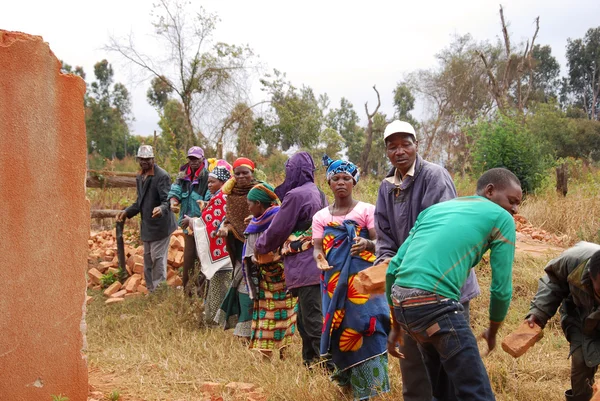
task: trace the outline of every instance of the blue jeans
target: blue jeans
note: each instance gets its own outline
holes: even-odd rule
[[[394,302],[395,319],[399,324],[417,343],[422,354],[432,387],[434,400],[486,401],[495,400],[488,377],[479,352],[476,340],[463,313],[463,307],[459,302],[452,300],[446,300],[431,304],[407,307],[403,307]]]

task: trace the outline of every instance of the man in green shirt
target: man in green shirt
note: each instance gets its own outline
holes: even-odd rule
[[[507,312],[512,296],[512,272],[516,235],[513,215],[517,213],[522,197],[520,182],[511,171],[496,167],[484,173],[477,182],[477,196],[457,198],[431,206],[420,214],[409,236],[388,266],[386,292],[390,306],[394,311],[393,327],[388,339],[388,350],[391,355],[401,357],[396,348],[402,329],[415,339],[425,361],[435,400],[494,400],[494,395],[473,334],[461,311],[460,290],[468,277],[470,269],[477,265],[486,251],[491,250],[492,281],[490,288],[490,326],[483,334],[490,352],[495,346],[497,332]]]

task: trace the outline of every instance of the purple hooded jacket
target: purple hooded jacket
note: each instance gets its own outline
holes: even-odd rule
[[[298,223],[311,221],[315,213],[327,205],[327,200],[320,192],[314,182],[314,175],[315,165],[310,155],[306,152],[299,152],[291,157],[286,163],[286,178],[283,184],[276,188],[275,192],[282,202],[279,212],[275,216],[270,226],[260,237],[255,244],[255,248],[258,253],[263,254],[270,252],[281,246],[294,231]],[[320,284],[320,273],[313,258],[313,253],[311,248],[306,251],[284,257],[285,281],[288,289]]]
[[[408,236],[419,214],[429,206],[457,197],[455,186],[447,170],[436,164],[425,161],[417,153],[414,176],[404,180],[399,189],[387,179],[394,177],[395,168],[392,169],[381,183],[378,194],[375,213],[375,226],[377,234],[376,251],[376,263],[395,256],[398,250]],[[461,290],[461,302],[465,302],[479,295],[480,289],[474,271],[471,270],[470,275]]]

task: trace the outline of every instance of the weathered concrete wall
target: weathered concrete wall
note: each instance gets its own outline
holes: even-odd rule
[[[60,74],[60,63],[41,37],[0,30],[0,400],[23,401],[51,401],[51,396],[61,394],[71,401],[87,400],[87,364],[82,351],[84,336],[81,329],[84,317],[86,251],[89,234],[89,205],[85,195],[86,161],[86,144],[83,99],[85,84],[79,77]]]

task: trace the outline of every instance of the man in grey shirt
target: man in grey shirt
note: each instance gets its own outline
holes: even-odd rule
[[[392,258],[406,239],[420,212],[434,204],[455,198],[457,194],[451,176],[443,167],[423,160],[418,154],[418,144],[416,132],[410,123],[396,120],[386,126],[384,134],[387,155],[393,167],[380,185],[376,204],[375,225],[377,233],[376,254],[376,263],[381,263]],[[432,401],[432,391],[425,365],[416,343],[409,335],[405,334],[403,338],[405,344],[399,348],[406,358],[400,360],[403,384],[403,396],[405,401]],[[465,314],[468,320],[468,301],[481,293],[475,276],[472,270],[462,290],[461,302],[465,308]]]

